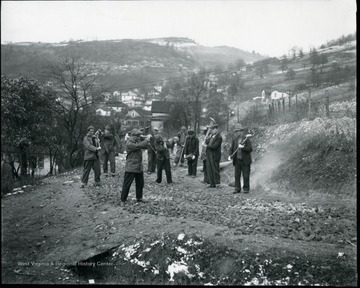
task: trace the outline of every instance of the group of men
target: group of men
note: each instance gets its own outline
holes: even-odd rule
[[[125,140],[126,159],[124,179],[120,200],[120,205],[124,206],[126,202],[132,182],[135,180],[136,192],[136,198],[138,202],[144,202],[143,197],[144,178],[143,157],[143,150],[147,150],[148,154],[148,161],[147,174],[154,173],[157,169],[157,176],[155,182],[162,183],[162,171],[165,170],[166,178],[168,184],[172,183],[171,165],[170,160],[173,153],[175,157],[173,166],[183,166],[186,159],[188,170],[188,176],[195,178],[197,174],[197,165],[199,156],[203,162],[203,166],[204,176],[203,183],[208,184],[210,188],[216,188],[220,183],[220,168],[222,137],[219,132],[217,124],[213,124],[204,131],[207,136],[202,144],[201,155],[200,154],[199,140],[195,133],[194,129],[189,128],[187,132],[185,126],[181,127],[181,131],[171,139],[165,139],[160,133],[158,128],[153,127],[148,135],[142,135],[144,131],[134,128]],[[108,176],[108,160],[110,163],[111,176],[115,176],[115,166],[114,137],[110,130],[110,126],[106,126],[105,131],[100,137],[96,134],[93,126],[89,126],[87,135],[84,138],[83,143],[85,148],[84,163],[84,172],[81,180],[83,188],[88,182],[89,174],[92,168],[95,174],[95,186],[100,186],[100,161],[99,152],[101,152],[103,161],[103,172]],[[240,179],[243,174],[243,189],[244,193],[248,193],[250,188],[250,172],[252,145],[250,140],[245,134],[245,130],[240,124],[236,124],[234,131],[235,135],[232,141],[228,160],[232,160],[235,167],[235,194],[240,193],[241,189]]]

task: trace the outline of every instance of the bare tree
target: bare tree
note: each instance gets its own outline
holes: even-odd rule
[[[202,99],[204,98],[206,90],[207,90],[206,84],[207,80],[207,73],[205,69],[201,69],[198,73],[192,73],[188,79],[188,92],[189,98],[192,104],[193,118],[194,128],[196,133],[201,130],[200,129],[200,121],[202,108],[201,105]]]
[[[88,63],[79,57],[73,56],[65,56],[54,63],[45,67],[46,75],[53,90],[56,95],[56,107],[55,111],[59,121],[59,126],[64,128],[64,134],[66,146],[66,160],[64,164],[65,168],[74,167],[74,153],[78,151],[84,129],[83,125],[87,125],[87,121],[92,113],[94,113],[94,105],[102,99],[102,93],[106,91],[102,86],[102,82],[106,73],[95,65]]]

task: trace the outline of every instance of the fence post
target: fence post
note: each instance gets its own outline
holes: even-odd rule
[[[291,109],[291,92],[289,92],[289,112]]]
[[[285,113],[285,98],[282,99],[283,113]]]
[[[311,120],[311,91],[309,88],[308,99],[308,119]]]
[[[270,103],[268,106],[269,106],[268,115],[269,120],[271,121],[272,119],[272,111]]]
[[[299,111],[298,102],[298,96],[296,93],[295,98],[295,103],[296,117],[297,121],[299,117],[298,116],[298,109]]]
[[[326,97],[326,105],[325,103],[326,109],[326,117],[330,117],[329,108],[329,94],[328,90],[325,91]]]
[[[273,121],[275,118],[275,110],[274,103],[273,100],[271,106],[272,104],[272,111]]]

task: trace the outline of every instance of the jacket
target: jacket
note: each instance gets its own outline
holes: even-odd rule
[[[155,142],[156,158],[159,160],[163,160],[165,156],[166,159],[170,159],[170,154],[169,150],[171,147],[170,143],[167,140],[166,143],[166,149],[164,146],[164,142],[162,138],[160,137],[158,138],[157,138]]]
[[[146,140],[140,141],[142,142],[138,142],[133,138],[135,137],[129,137],[131,138],[127,140],[126,144],[127,158],[126,156],[125,172],[135,173],[139,173],[143,172],[142,155],[142,150],[140,149],[147,149],[148,145],[148,141]]]
[[[182,148],[185,142],[186,136],[187,138],[186,134],[181,131],[179,132],[178,132],[177,136],[179,139],[178,146],[179,144]]]
[[[206,152],[207,156],[209,152],[213,155],[215,161],[219,162],[221,159],[221,150],[222,138],[219,132],[214,136],[213,136],[207,140]]]
[[[185,142],[184,155],[192,154],[195,156],[199,156],[199,142],[198,138],[194,136],[195,137],[187,137]]]
[[[85,150],[84,156],[84,160],[94,160],[98,159],[98,152],[95,141],[97,141],[96,139],[88,134],[83,138],[83,143]]]
[[[114,147],[116,142],[115,143],[115,138],[113,134],[110,132],[105,132],[102,136],[101,138],[102,148],[101,150],[104,155],[105,151],[106,153],[110,153],[110,152],[114,151]]]
[[[241,149],[239,147],[239,150],[241,150],[242,159],[244,163],[244,164],[248,165],[252,163],[251,152],[253,151],[252,144],[249,138],[244,142],[245,147]],[[235,154],[232,157],[234,167],[235,165],[237,157],[237,154],[238,150],[236,153],[235,152],[238,147],[239,140],[240,136],[238,136],[233,139],[231,147],[229,151],[229,156],[231,156],[234,152]]]

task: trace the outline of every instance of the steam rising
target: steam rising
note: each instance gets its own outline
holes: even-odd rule
[[[266,186],[267,182],[271,177],[276,170],[281,164],[283,160],[281,157],[279,152],[275,151],[268,151],[258,162],[254,161],[251,168],[252,169],[251,174],[251,186],[255,188],[256,187]]]

